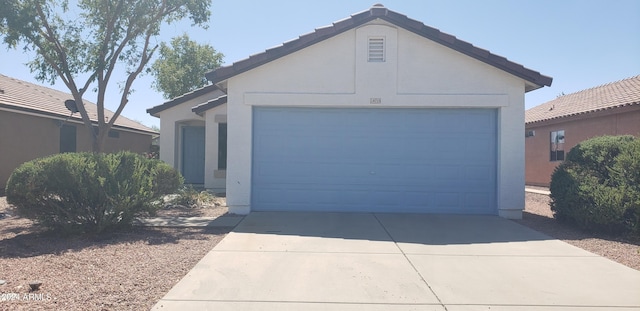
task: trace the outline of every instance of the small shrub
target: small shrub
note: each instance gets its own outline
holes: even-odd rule
[[[551,194],[551,208],[556,219],[573,223],[584,229],[599,231],[618,234],[623,233],[640,234],[640,140],[635,139],[631,136],[602,136],[585,141],[572,148],[567,155],[567,160],[557,167],[553,174],[550,186]]]
[[[166,163],[159,160],[151,159],[149,161],[155,172],[154,176],[154,181],[153,188],[155,193],[161,196],[172,193],[176,192],[182,185],[184,180],[177,170],[174,169]]]
[[[8,202],[14,205],[19,215],[32,219],[51,229],[61,230],[67,233],[86,232],[99,233],[107,229],[130,225],[136,216],[152,212],[160,206],[156,203],[165,194],[175,192],[182,182],[182,176],[166,164],[157,160],[150,160],[130,152],[122,152],[114,154],[73,153],[60,154],[27,162],[16,169],[9,178],[6,189]]]
[[[211,205],[214,205],[215,197],[216,196],[205,190],[199,192],[191,186],[180,188],[176,194],[170,201],[171,204],[189,207],[191,208],[200,207]]]
[[[160,149],[159,145],[150,145],[149,149],[150,150],[143,155],[149,159],[159,159],[159,149]]]
[[[624,147],[617,157],[610,174],[619,190],[622,194],[625,205],[625,212],[623,216],[624,226],[640,238],[640,139],[636,139]]]

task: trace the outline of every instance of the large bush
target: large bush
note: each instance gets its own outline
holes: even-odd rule
[[[128,152],[121,152],[114,154],[75,153],[60,154],[27,162],[16,169],[9,178],[6,189],[7,201],[15,206],[20,215],[34,220],[52,229],[60,229],[67,232],[100,232],[106,229],[130,225],[136,216],[155,211],[160,206],[157,202],[163,195],[175,192],[184,181],[179,173],[165,163]]]
[[[630,136],[602,136],[585,141],[572,148],[567,155],[566,161],[557,167],[553,174],[550,186],[552,203],[551,207],[557,220],[572,222],[585,229],[619,234],[624,232],[640,236],[640,140]]]

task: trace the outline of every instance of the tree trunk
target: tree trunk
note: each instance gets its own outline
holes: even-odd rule
[[[92,131],[92,152],[95,153],[102,153],[104,149],[104,143],[106,135],[109,131],[109,127],[104,124],[101,129],[99,124],[97,128],[97,133],[93,132],[93,128]]]
[[[93,138],[92,151],[94,153],[101,153],[103,149],[102,143],[99,142],[97,137],[95,137]]]

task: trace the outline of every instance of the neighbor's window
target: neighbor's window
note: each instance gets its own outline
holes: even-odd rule
[[[564,148],[565,140],[565,133],[563,129],[558,131],[552,131],[550,134],[550,161],[563,161],[565,158]]]
[[[116,130],[109,130],[108,135],[108,137],[113,138],[119,138],[120,136],[120,132]]]
[[[368,62],[385,62],[385,50],[384,37],[370,37],[368,43]]]
[[[60,153],[72,152],[76,152],[76,126],[67,124],[63,124],[60,129],[60,136],[59,147]]]

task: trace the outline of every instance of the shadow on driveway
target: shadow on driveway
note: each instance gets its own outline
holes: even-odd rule
[[[213,310],[485,310],[558,310],[590,307],[594,310],[627,310],[640,307],[640,300],[637,295],[640,274],[636,271],[550,237],[509,220],[494,216],[414,214],[283,212],[252,212],[210,252],[155,306],[154,310],[208,309]]]
[[[334,238],[379,241],[388,241],[434,245],[470,244],[548,240],[553,238],[508,220],[495,216],[473,215],[410,214],[358,213],[290,212],[252,212],[235,228],[233,232]]]

